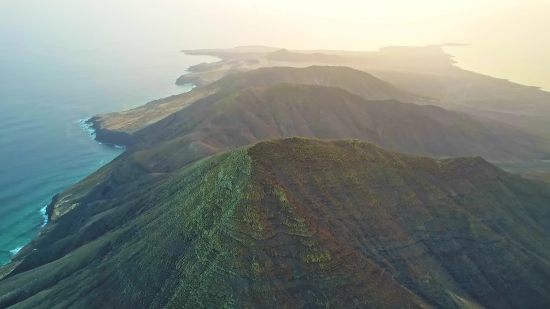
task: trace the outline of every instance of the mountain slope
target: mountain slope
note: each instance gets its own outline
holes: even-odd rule
[[[334,139],[354,138],[372,142],[402,152],[440,157],[474,156],[481,155],[488,159],[496,161],[541,158],[546,153],[536,138],[498,123],[481,122],[460,113],[446,111],[441,108],[389,101],[368,101],[340,89],[317,86],[283,84],[268,88],[250,88],[232,93],[220,92],[198,101],[186,108],[134,134],[138,142],[113,161],[77,184],[58,194],[47,209],[51,219],[61,216],[79,205],[106,207],[120,198],[164,179],[170,173],[193,162],[214,154],[267,139],[296,136]],[[77,227],[53,226],[55,233],[62,236],[76,232]],[[36,245],[32,243],[20,251],[21,257],[34,249]]]
[[[61,216],[79,205],[106,207],[120,198],[162,180],[170,173],[193,162],[214,154],[267,139],[296,136],[322,138],[355,138],[371,142],[404,152],[442,157],[471,156],[481,155],[490,160],[516,160],[536,158],[545,154],[536,138],[498,123],[481,122],[459,113],[446,111],[441,108],[389,101],[367,101],[341,89],[307,85],[291,85],[285,84],[267,88],[250,88],[232,93],[220,92],[198,101],[186,108],[134,134],[138,142],[110,163],[77,184],[58,194],[47,209],[51,219]],[[64,236],[74,232],[79,227],[53,226],[56,234]],[[34,249],[35,244],[31,243],[20,251],[21,257]]]
[[[90,122],[96,130],[98,141],[120,145],[128,145],[132,143],[131,134],[151,124],[156,122],[196,101],[221,91],[230,92],[241,90],[250,87],[269,87],[281,83],[304,84],[311,84],[338,87],[342,88],[370,100],[384,100],[393,99],[405,102],[413,102],[422,99],[399,89],[386,82],[382,81],[367,73],[344,67],[324,67],[315,66],[301,69],[285,67],[264,68],[249,72],[232,74],[223,78],[216,82],[204,87],[197,88],[188,93],[154,101],[134,109],[107,114],[97,115],[92,118]]]
[[[550,194],[547,186],[510,175],[479,158],[437,160],[400,154],[358,141],[324,141],[293,138],[265,142],[208,158],[172,174],[164,180],[121,197],[110,205],[81,205],[52,220],[36,241],[36,250],[0,270],[7,275],[0,282],[0,307],[29,308],[250,308],[545,308],[549,306],[550,272]],[[54,225],[74,226],[78,229],[62,237],[50,234]],[[51,253],[70,247],[62,256],[51,259]],[[43,247],[40,243],[49,237],[56,237],[56,241]]]
[[[217,151],[243,146],[265,139],[296,136],[333,139],[354,138],[366,141],[401,152],[438,157],[480,156],[493,161],[535,159],[543,159],[548,153],[540,139],[498,122],[482,121],[460,113],[447,111],[433,106],[422,106],[392,101],[369,101],[338,88],[304,85],[282,84],[267,88],[248,88],[241,91],[210,96],[134,134],[134,138],[140,142],[141,149],[163,144],[164,149],[175,143],[194,143],[198,150]]]

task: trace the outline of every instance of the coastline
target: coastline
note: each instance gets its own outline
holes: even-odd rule
[[[100,144],[114,147],[120,149],[126,149],[134,143],[133,139],[130,134],[124,132],[120,132],[103,129],[100,124],[97,116],[93,116],[88,118],[80,119],[78,121],[83,129],[89,133],[91,138]]]
[[[103,128],[101,125],[100,117],[96,115],[91,117],[79,119],[76,121],[79,123],[82,130],[88,132],[90,138],[99,144],[124,150],[133,145],[135,142],[131,135],[125,132],[114,131]],[[50,203],[38,209],[43,218],[43,222],[40,227],[39,232],[51,221],[55,205],[59,199],[60,192],[52,197]],[[11,255],[10,261],[17,257],[19,255],[26,255],[31,252],[24,249],[32,242],[28,242],[22,246],[7,251],[12,254]],[[154,100],[145,104],[161,102],[182,94],[188,93],[189,91],[169,96],[165,98]],[[190,91],[196,87],[195,83]],[[6,262],[8,263],[0,266],[0,267],[9,264],[10,262]]]
[[[89,133],[91,139],[95,141],[99,144],[117,148],[124,150],[128,148],[125,146],[108,143],[101,141],[97,139],[97,130],[98,125],[94,118],[95,117],[90,117],[77,120],[83,130]],[[53,214],[55,204],[59,201],[59,197],[60,193],[56,193],[51,199],[50,203],[42,207],[38,210],[41,214],[44,220],[40,227],[39,232],[51,221]],[[15,257],[20,253],[27,255],[24,249],[32,242],[8,251],[12,254],[11,260]],[[108,131],[107,129],[102,131]]]
[[[99,144],[125,150],[135,143],[131,135],[125,132],[113,131],[102,127],[100,119],[97,115],[91,117],[79,119],[78,121],[83,130],[89,133],[91,139],[95,141]],[[59,201],[59,192],[52,197],[52,198],[50,203],[39,210],[44,215],[44,222],[42,228],[51,220],[55,204]],[[178,95],[173,95],[166,98],[159,99],[149,102],[143,105],[160,102],[174,97]],[[20,251],[25,246],[18,248],[17,252],[14,255]],[[193,86],[197,86],[193,84]]]
[[[73,86],[69,92],[60,94],[51,91],[48,86],[38,92],[25,91],[19,99],[19,89],[12,91],[13,97],[30,104],[40,93],[40,99],[61,108],[68,105],[67,112],[58,117],[52,112],[56,118],[52,121],[48,110],[30,108],[29,115],[47,119],[38,125],[30,125],[21,118],[10,117],[18,120],[17,125],[21,124],[24,137],[37,139],[26,148],[45,152],[41,153],[26,152],[27,156],[37,159],[28,165],[23,165],[28,171],[29,177],[11,167],[6,167],[2,172],[16,172],[19,178],[24,179],[23,188],[28,182],[37,189],[31,192],[26,191],[9,201],[9,205],[21,205],[13,208],[13,215],[6,210],[5,217],[6,221],[17,229],[8,229],[8,224],[2,224],[5,231],[2,237],[2,247],[0,251],[0,267],[23,256],[25,249],[46,227],[50,221],[53,206],[52,197],[77,183],[82,179],[109,162],[129,145],[116,139],[107,139],[113,135],[101,130],[102,126],[92,120],[90,116],[102,111],[121,110],[148,102],[154,99],[177,95],[188,91],[190,87],[180,87],[174,86],[175,79],[187,70],[191,66],[202,62],[218,61],[209,57],[192,57],[182,56],[178,50],[158,53],[145,53],[148,58],[122,64],[116,67],[118,73],[113,73],[107,64],[119,64],[117,56],[110,53],[105,53],[105,66],[97,66],[93,76],[110,85],[105,87],[87,86],[85,78],[79,79],[80,75],[74,76],[68,72],[44,65],[45,73],[65,78]],[[5,152],[12,161],[20,164],[24,156],[9,148]],[[47,125],[48,134],[53,134],[54,143],[50,143],[50,137],[37,137],[36,129]],[[43,158],[48,158],[50,163],[40,165],[45,167],[37,168],[31,164],[39,164]],[[29,79],[23,74],[20,79],[29,83],[35,82],[33,73]],[[15,141],[15,135],[6,134],[5,142]],[[17,188],[19,183],[11,182],[6,177],[6,183]],[[139,78],[127,74],[144,73]],[[158,58],[163,62],[152,61],[146,62],[149,58],[154,60]],[[8,100],[6,103],[14,105],[18,102]],[[64,152],[68,155],[62,156],[53,156]],[[11,195],[6,193],[6,198],[12,199]],[[56,80],[47,85],[56,85]],[[168,67],[162,66],[169,63],[173,64]],[[141,68],[139,72],[135,72],[136,68]],[[81,130],[88,132],[83,135]],[[10,158],[10,152],[15,153]],[[138,88],[133,90],[129,86]]]
[[[91,138],[101,144],[112,146],[116,148],[126,149],[134,145],[138,141],[134,138],[133,133],[168,116],[172,113],[180,110],[190,104],[215,92],[209,89],[202,91],[204,89],[192,83],[185,84],[187,90],[181,93],[150,101],[142,105],[129,109],[101,114],[97,114],[91,117],[79,120],[83,130],[89,132]],[[197,93],[196,89],[200,89]]]
[[[525,65],[525,58],[520,58],[516,59],[510,58],[516,54],[510,53],[505,56],[490,59],[493,61],[483,61],[489,56],[488,52],[484,50],[483,46],[479,47],[475,44],[469,44],[465,45],[445,45],[441,46],[443,51],[451,55],[455,66],[463,70],[469,71],[499,79],[505,80],[509,82],[527,87],[532,87],[545,92],[550,93],[550,83],[545,76],[539,72],[545,72],[549,65],[540,66],[540,63],[529,62]],[[534,78],[528,75],[536,71],[539,74]]]
[[[48,214],[48,206],[51,204],[49,204],[42,207],[38,210],[41,214],[43,218],[43,222],[40,227],[40,231],[50,220],[50,216]],[[24,247],[28,245],[29,244],[26,244],[8,251],[12,254],[12,258],[16,256]],[[4,265],[0,265],[0,267],[2,266]]]

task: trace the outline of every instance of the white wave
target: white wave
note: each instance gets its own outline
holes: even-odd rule
[[[80,124],[81,128],[89,133],[92,140],[95,140],[96,136],[95,129],[93,129],[91,123],[90,125],[88,121],[93,117],[91,117],[87,118],[79,119],[78,121]]]
[[[93,129],[91,124],[88,122],[92,117],[88,118],[80,119],[78,121],[81,125],[82,129],[88,132],[89,132],[91,139],[95,141],[96,137],[95,129]],[[111,146],[116,148],[126,150],[127,148],[126,146],[122,146],[108,143],[103,144],[105,143],[98,142],[98,144]]]
[[[46,212],[47,208],[47,205],[45,206],[44,207],[40,209],[40,211],[43,217],[44,221],[41,227],[44,227],[48,222],[48,216]]]
[[[11,252],[13,256],[14,255],[18,253],[23,247],[20,247],[16,248],[12,250],[10,250],[10,254]]]

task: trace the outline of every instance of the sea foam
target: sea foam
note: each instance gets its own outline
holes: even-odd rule
[[[91,139],[95,140],[96,136],[95,130],[89,122],[89,121],[91,118],[90,116],[89,118],[79,119],[78,121],[80,124],[83,130],[87,131],[90,135]]]
[[[10,250],[10,253],[13,255],[17,254],[23,247],[22,246],[17,248],[16,248],[12,250]]]
[[[47,205],[45,206],[40,209],[40,213],[42,214],[44,221],[42,225],[41,224],[41,228],[45,226],[48,222],[48,216],[46,212],[47,208]]]
[[[95,130],[89,122],[89,120],[93,117],[91,117],[87,118],[79,119],[78,121],[81,125],[82,129],[90,134],[91,139],[94,140],[96,139],[96,135]],[[97,142],[101,145],[106,145],[114,147],[118,149],[122,149],[125,150],[128,148],[125,146],[118,145],[107,143]]]

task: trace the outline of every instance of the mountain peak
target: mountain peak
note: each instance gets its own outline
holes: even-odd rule
[[[549,303],[550,254],[547,250],[549,191],[530,182],[510,175],[479,158],[435,159],[405,155],[357,140],[325,140],[287,138],[266,141],[209,157],[172,173],[169,177],[128,195],[123,195],[108,207],[101,204],[75,207],[62,217],[34,244],[38,247],[2,270],[9,274],[0,282],[0,306],[4,307],[23,302],[29,307],[48,308],[68,300],[76,307],[97,307],[98,297],[103,307],[206,308],[352,308],[465,308],[507,308],[542,308]],[[77,217],[80,229],[48,245],[50,237],[60,237],[54,230],[74,223]],[[522,273],[522,280],[514,280]]]

